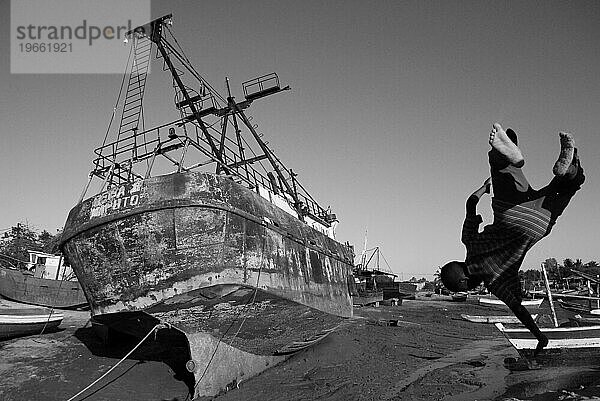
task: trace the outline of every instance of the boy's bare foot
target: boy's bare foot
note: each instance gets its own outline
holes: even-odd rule
[[[540,370],[541,368],[537,361],[533,360],[526,359],[527,363],[527,366],[528,370]]]
[[[554,165],[553,170],[554,175],[559,176],[564,176],[567,172],[567,171],[573,160],[574,152],[574,140],[573,136],[569,133],[560,132],[559,134],[560,138],[561,150],[558,158]]]
[[[570,180],[574,179],[578,174],[580,169],[580,164],[577,152],[578,152],[577,148],[575,146],[573,153],[573,160],[571,164],[568,168],[564,176],[565,179]]]
[[[520,150],[516,144],[512,142],[500,124],[496,123],[495,122],[489,136],[489,142],[493,149],[503,156],[509,163],[517,167],[520,167],[524,165],[524,159]]]
[[[535,356],[537,356],[548,344],[548,340],[546,336],[542,335],[542,337],[538,339],[538,344],[533,354]]]

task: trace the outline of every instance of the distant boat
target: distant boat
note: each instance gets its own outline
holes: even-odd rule
[[[486,298],[483,297],[478,300],[481,305],[490,306],[503,307],[507,307],[504,302],[498,299]],[[540,298],[540,299],[528,300],[524,300],[520,303],[526,307],[540,307],[544,299]]]
[[[459,293],[453,293],[451,296],[451,300],[454,302],[464,302],[467,300],[468,294],[466,293],[461,292]]]
[[[578,314],[569,319],[574,323],[579,326],[583,326],[600,325],[600,317],[590,316],[583,316],[579,314]]]
[[[35,305],[58,308],[73,308],[87,306],[87,300],[78,281],[60,280],[36,277],[36,273],[25,270],[15,269],[9,269],[0,267],[0,296],[10,300],[28,304]]]
[[[391,269],[379,247],[370,249],[366,249],[366,233],[365,235],[365,242],[363,251],[359,261],[353,271],[358,295],[353,297],[354,304],[359,304],[376,298],[381,300],[400,299],[414,299],[416,291],[416,285],[411,283],[395,281],[398,276],[393,273]],[[382,258],[387,268],[382,268],[380,262]]]
[[[374,291],[359,289],[358,290],[356,295],[352,295],[352,299],[353,305],[361,306],[372,305],[377,305],[384,300],[383,291],[379,291],[375,290]]]
[[[461,314],[461,317],[465,320],[475,323],[480,323],[493,324],[497,323],[510,324],[519,324],[520,322],[516,316],[510,315],[475,315]],[[539,314],[533,314],[532,317],[535,321]]]
[[[566,301],[562,299],[558,299],[556,300],[563,309],[579,313],[583,313],[600,314],[600,309],[590,309],[589,307],[579,303]]]
[[[2,309],[0,312],[0,340],[27,335],[37,334],[54,329],[59,326],[64,317],[63,313],[58,313],[54,311],[50,311],[45,309]]]

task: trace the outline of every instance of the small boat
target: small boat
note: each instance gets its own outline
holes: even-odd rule
[[[566,301],[562,299],[558,299],[556,300],[563,309],[574,312],[581,313],[585,313],[600,314],[600,310],[597,309],[593,310],[588,307],[584,305],[579,303]]]
[[[482,323],[493,324],[497,323],[510,324],[519,324],[520,322],[516,316],[510,315],[475,315],[461,314],[461,317],[465,320],[475,323]],[[531,315],[534,320],[537,320],[538,314]]]
[[[563,361],[568,357],[578,357],[584,355],[588,358],[591,354],[600,355],[600,325],[593,326],[572,327],[562,327],[540,328],[542,332],[546,335],[549,341],[543,352],[538,355],[535,359],[550,362],[558,362]],[[507,328],[501,323],[494,324],[500,332],[506,337],[511,344],[520,354],[529,358],[533,356],[533,352],[539,342],[527,328]],[[552,358],[558,354],[562,357],[560,358]]]
[[[468,294],[463,292],[459,292],[461,293],[455,293],[451,294],[451,300],[454,302],[464,302],[467,300]]]
[[[563,309],[574,312],[587,313],[589,309],[583,305],[577,303],[566,301],[562,299],[556,299],[557,302]]]
[[[569,320],[575,324],[575,325],[580,326],[600,325],[600,317],[590,316],[583,316],[579,314],[578,314],[569,319]]]
[[[555,327],[540,327],[541,332],[548,338],[548,345],[537,355],[533,355],[539,341],[527,328],[507,328],[501,323],[495,323],[496,327],[507,339],[520,355],[528,360],[533,359],[546,365],[564,366],[567,361],[571,364],[587,363],[592,359],[600,357],[600,324],[585,326],[574,326],[572,321],[559,326],[554,307],[545,266],[542,262],[542,270],[546,286],[548,298],[552,312]]]
[[[479,299],[479,304],[487,306],[506,307],[503,301],[499,300],[500,299],[486,298],[483,297]],[[522,305],[526,307],[540,307],[544,299],[540,298],[541,299],[532,299],[534,300],[527,299],[522,301]]]
[[[0,340],[27,335],[36,334],[52,330],[59,326],[64,317],[62,313],[38,308],[34,309],[4,309],[0,310]]]

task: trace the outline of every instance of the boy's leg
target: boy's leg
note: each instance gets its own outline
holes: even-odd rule
[[[488,154],[489,161],[492,180],[492,186],[495,198],[499,200],[514,204],[519,204],[525,202],[529,197],[531,190],[530,186],[520,167],[524,164],[524,159],[516,143],[516,133],[508,128],[508,135],[499,124],[494,124],[489,141],[492,148]],[[510,133],[514,138],[514,143],[509,136]],[[516,164],[510,161],[516,161]]]
[[[543,209],[551,214],[551,227],[556,221],[558,217],[562,214],[574,195],[581,187],[585,180],[584,171],[580,163],[576,148],[574,148],[572,161],[563,176],[555,176],[547,186],[538,191],[535,197],[535,203],[534,207],[539,210]]]
[[[495,199],[514,204],[520,204],[530,199],[532,189],[521,169],[511,165],[501,168],[490,163],[490,168],[492,180],[493,195]]]
[[[517,272],[507,271],[494,281],[488,288],[493,294],[505,303],[523,324],[536,338],[539,342],[533,355],[537,355],[548,343],[548,339],[541,331],[526,308],[521,303],[522,299],[520,282]]]
[[[534,356],[538,355],[548,344],[548,339],[541,331],[533,319],[529,311],[521,304],[516,305],[508,305],[511,310],[515,315],[530,332],[535,336],[538,341],[538,343],[534,352]]]
[[[553,168],[553,172],[555,176],[565,176],[573,160],[575,152],[574,141],[573,136],[569,133],[560,132],[559,135],[560,139],[561,149],[559,156]]]

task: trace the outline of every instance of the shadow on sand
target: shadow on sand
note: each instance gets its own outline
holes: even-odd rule
[[[105,382],[95,390],[82,399],[86,399],[125,375],[136,366],[143,364],[147,361],[153,361],[165,363],[174,374],[173,378],[184,383],[192,394],[195,382],[193,374],[187,371],[185,365],[190,356],[187,347],[187,343],[183,336],[168,332],[171,330],[164,330],[168,333],[161,332],[157,335],[152,335],[141,344],[127,359],[132,360],[137,360],[138,362],[110,380]],[[74,336],[86,346],[93,355],[100,357],[119,359],[128,354],[139,342],[138,338],[111,330],[93,328],[86,326],[75,331]],[[169,401],[179,400],[177,397]]]

